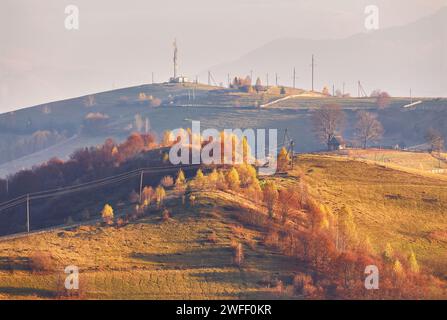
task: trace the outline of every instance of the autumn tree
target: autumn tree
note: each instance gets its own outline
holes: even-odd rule
[[[359,111],[357,114],[357,121],[355,127],[355,134],[356,138],[360,141],[364,149],[367,147],[368,142],[375,142],[379,141],[382,137],[384,130],[381,124],[377,118],[377,115],[364,111]]]
[[[155,198],[157,203],[157,207],[160,208],[163,203],[164,199],[166,195],[165,189],[160,185],[155,189]]]
[[[256,170],[252,165],[245,163],[242,164],[235,167],[239,175],[241,187],[246,188],[253,184],[256,179],[257,181],[257,175]]]
[[[180,192],[183,192],[185,188],[186,183],[186,179],[184,173],[182,169],[181,168],[178,172],[177,177],[175,181],[175,189]]]
[[[298,195],[295,190],[296,189],[292,189],[282,188],[284,189],[279,190],[278,199],[280,208],[279,213],[280,211],[281,220],[284,224],[286,222],[290,212],[292,209],[297,207],[297,203],[299,202]]]
[[[113,223],[114,213],[113,209],[109,204],[105,204],[101,212],[101,214],[103,221],[107,224],[111,224]]]
[[[239,175],[236,169],[233,167],[232,169],[227,172],[226,179],[228,186],[231,190],[235,191],[239,189],[241,183]]]
[[[339,134],[340,135],[345,122],[345,115],[340,106],[336,104],[330,104],[328,105],[324,105],[313,112],[312,116],[313,130],[316,135],[320,140],[323,143],[327,144],[329,150],[330,141]]]
[[[418,273],[420,272],[420,268],[417,260],[416,257],[415,253],[412,250],[408,258],[408,262],[410,270],[413,273]]]
[[[349,248],[353,248],[357,245],[358,237],[356,227],[353,216],[352,210],[345,206],[341,208],[338,214],[338,240],[339,248],[343,251]]]
[[[151,202],[154,196],[154,191],[152,187],[151,186],[147,186],[143,188],[142,193],[142,203],[146,205],[146,206],[150,205]]]
[[[264,186],[263,191],[263,198],[268,210],[268,214],[270,218],[274,218],[274,209],[279,196],[279,194],[276,186],[274,182],[272,181],[267,181]]]
[[[283,172],[287,170],[290,162],[290,158],[289,153],[285,147],[282,147],[278,155],[277,160],[277,167],[280,172]]]
[[[211,189],[215,189],[217,186],[217,185],[219,178],[219,174],[215,168],[214,168],[210,174],[206,177],[207,179],[207,186],[211,188]]]
[[[394,257],[394,251],[390,243],[387,243],[384,250],[382,254],[384,261],[389,263],[389,262],[393,261]]]

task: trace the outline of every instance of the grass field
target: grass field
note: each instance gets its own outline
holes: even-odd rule
[[[0,299],[53,299],[65,278],[64,267],[75,264],[80,270],[80,282],[87,299],[162,299],[301,298],[291,293],[293,275],[308,271],[296,259],[285,256],[264,244],[265,229],[241,225],[235,214],[242,215],[250,209],[266,215],[264,209],[235,193],[203,191],[198,193],[195,206],[184,208],[178,199],[170,197],[168,205],[172,217],[164,222],[159,212],[150,213],[147,217],[120,228],[96,225],[79,227],[70,230],[49,232],[17,239],[0,241]],[[447,181],[436,178],[389,168],[379,165],[332,155],[305,154],[297,157],[298,170],[287,176],[269,177],[283,187],[296,183],[295,174],[301,172],[312,197],[332,208],[335,214],[345,205],[352,209],[359,233],[368,235],[376,252],[381,253],[388,242],[405,256],[413,249],[421,266],[443,278],[447,277]],[[45,273],[33,273],[29,268],[30,258],[37,252],[51,253],[55,258],[56,264],[52,271]],[[232,245],[235,241],[243,244],[245,261],[241,268],[234,265]],[[286,289],[278,290],[279,279]]]
[[[421,264],[433,270],[439,275],[447,277],[447,181],[392,169],[378,165],[370,164],[335,156],[311,155],[304,155],[299,157],[299,165],[305,173],[305,179],[308,183],[313,194],[336,211],[344,205],[350,206],[353,211],[358,228],[361,233],[369,236],[376,251],[381,253],[388,242],[395,248],[406,254],[411,250],[415,252]]]
[[[392,165],[396,168],[400,167],[405,168],[418,170],[426,173],[432,173],[434,170],[443,169],[447,175],[447,163],[434,157],[434,156],[427,152],[404,152],[396,150],[374,149],[349,149],[340,151],[340,153],[349,157],[357,159],[363,159],[386,165]]]
[[[61,287],[61,279],[65,279],[64,268],[69,265],[77,265],[80,270],[80,289],[84,285],[87,299],[178,299],[281,298],[286,296],[276,293],[274,281],[279,280],[290,283],[297,268],[296,261],[264,247],[262,243],[263,236],[262,231],[244,228],[228,216],[233,210],[244,210],[235,202],[229,202],[227,197],[222,200],[226,204],[225,208],[215,205],[218,201],[217,197],[199,196],[194,210],[174,210],[170,221],[162,221],[159,215],[153,215],[121,228],[89,226],[81,227],[71,231],[52,232],[9,241],[0,242],[0,299],[39,299],[54,298],[57,289]],[[36,274],[27,269],[28,258],[38,250],[49,252],[56,258],[57,266],[55,270],[46,274]],[[243,244],[245,259],[242,269],[233,264],[231,242],[235,240]]]

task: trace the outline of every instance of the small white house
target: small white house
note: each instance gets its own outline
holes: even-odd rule
[[[171,77],[169,81],[171,83],[184,83],[189,82],[189,79],[187,77],[183,76],[179,76],[177,77]]]

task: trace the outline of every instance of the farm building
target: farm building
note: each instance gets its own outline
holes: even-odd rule
[[[341,136],[335,136],[331,138],[328,144],[328,147],[330,151],[346,149],[346,145]]]

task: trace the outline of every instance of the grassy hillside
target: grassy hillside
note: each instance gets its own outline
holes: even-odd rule
[[[342,98],[311,96],[303,90],[287,88],[287,95],[301,94],[302,96],[279,102],[261,110],[255,107],[284,97],[275,86],[265,92],[251,93],[200,84],[186,83],[188,84],[153,84],[119,89],[66,100],[53,102],[0,115],[0,176],[33,166],[55,157],[66,159],[76,148],[98,144],[110,136],[118,141],[124,140],[132,131],[144,131],[148,120],[148,129],[160,135],[166,130],[191,126],[191,120],[200,120],[202,127],[225,128],[275,128],[279,130],[278,137],[282,137],[285,127],[295,141],[297,151],[308,152],[323,150],[324,146],[315,139],[309,117],[312,110],[328,103],[338,103],[345,110],[347,117],[346,129],[343,134],[349,141],[353,136],[353,129],[357,111],[367,109],[377,114],[385,129],[385,134],[381,144],[386,145],[405,144],[409,146],[423,143],[426,130],[431,126],[439,129],[445,136],[446,99],[422,99],[423,103],[414,109],[405,109],[401,107],[409,102],[409,98],[392,98],[389,107],[383,110],[378,110],[374,98]],[[88,125],[85,118],[91,114],[102,115],[105,119],[101,125]],[[159,107],[152,106],[151,97],[161,103]],[[139,117],[140,125],[137,125],[135,116]]]
[[[68,231],[50,232],[25,238],[0,242],[1,257],[0,262],[0,298],[17,299],[55,298],[56,291],[62,287],[61,278],[65,280],[64,267],[70,265],[77,265],[80,269],[80,287],[84,286],[86,293],[85,298],[100,299],[223,299],[234,298],[264,299],[285,297],[284,293],[279,294],[275,288],[277,279],[290,283],[294,272],[297,268],[296,260],[281,255],[261,244],[264,235],[262,230],[243,227],[230,217],[232,212],[245,210],[238,203],[237,199],[231,200],[214,195],[197,195],[198,201],[194,208],[184,209],[177,205],[173,205],[170,221],[162,221],[158,213],[118,229],[113,227],[85,226]],[[44,274],[36,274],[27,269],[29,258],[39,251],[51,252],[57,262],[54,270]],[[238,268],[232,262],[232,254],[231,242],[235,240],[243,243],[245,254],[244,268]]]
[[[344,205],[351,207],[355,216],[355,220],[361,232],[369,236],[375,249],[380,253],[388,242],[394,247],[405,252],[414,251],[422,264],[427,266],[442,276],[447,277],[447,181],[417,174],[408,173],[402,171],[335,156],[309,155],[304,155],[299,157],[298,163],[305,173],[305,178],[311,188],[312,193],[319,199],[337,211]]]
[[[290,211],[287,223],[267,219],[267,210],[262,204],[254,202],[243,193],[206,189],[193,192],[195,203],[184,206],[179,198],[169,191],[166,206],[171,214],[169,219],[163,218],[159,210],[152,210],[144,217],[122,227],[93,224],[65,230],[47,232],[26,237],[0,241],[0,299],[44,299],[57,297],[65,279],[64,268],[70,264],[80,267],[83,298],[100,299],[118,298],[129,299],[141,298],[152,299],[303,298],[294,291],[293,280],[296,275],[311,275],[327,286],[333,274],[329,272],[321,279],[315,269],[298,254],[285,254],[287,249],[300,251],[299,247],[310,231],[309,218],[312,211],[304,209]],[[379,256],[388,242],[403,256],[414,250],[422,269],[431,270],[443,279],[447,274],[447,215],[447,181],[336,156],[318,155],[300,155],[297,160],[297,167],[287,175],[282,174],[265,180],[272,180],[281,188],[296,188],[303,180],[314,200],[331,208],[336,217],[343,206],[351,207],[359,235],[368,235],[374,250]],[[54,259],[50,269],[45,272],[33,272],[31,266],[36,256],[51,253]],[[363,289],[364,262],[359,261],[361,277],[353,282],[360,295],[353,297],[375,298]],[[234,264],[234,243],[242,244],[245,260],[241,267]],[[326,244],[321,236],[312,245],[324,262]],[[435,291],[434,297],[444,296],[440,291]],[[429,279],[429,286],[435,286],[436,282]],[[124,209],[117,208],[116,216]]]

